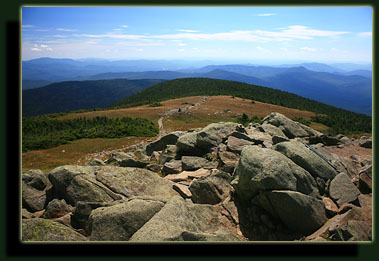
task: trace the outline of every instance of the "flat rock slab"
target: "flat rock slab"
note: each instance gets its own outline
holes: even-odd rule
[[[159,211],[165,204],[159,201],[136,199],[129,200],[131,201],[107,207],[101,207],[93,210],[89,218],[92,230],[91,236],[91,240],[96,241],[126,241],[140,228]]]
[[[191,171],[196,170],[201,168],[205,168],[209,169],[216,168],[218,164],[217,162],[212,162],[204,158],[195,156],[184,156],[181,158],[182,164],[182,169],[185,171]]]
[[[174,184],[173,185],[173,189],[179,193],[184,199],[189,198],[193,197],[192,196],[192,194],[190,190],[189,191],[189,186],[178,183]]]
[[[353,201],[357,199],[360,194],[360,192],[354,184],[346,174],[342,172],[337,175],[330,183],[329,190],[329,194],[330,196],[337,204],[339,206],[343,205],[344,203],[348,203]]]

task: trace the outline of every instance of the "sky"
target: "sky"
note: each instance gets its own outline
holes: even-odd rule
[[[230,7],[149,7],[22,7],[22,60],[28,60],[43,57],[81,59],[86,58],[99,58],[111,60],[134,59],[172,59],[268,61],[288,62],[292,61],[372,63],[372,7],[366,7]]]

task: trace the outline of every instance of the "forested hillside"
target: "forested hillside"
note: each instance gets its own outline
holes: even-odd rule
[[[154,84],[161,82],[161,80],[137,80],[116,79],[112,80],[82,81],[71,81],[55,83],[39,88],[22,91],[22,112],[23,116],[29,116],[78,110],[83,109],[103,108],[121,99],[136,93]]]
[[[372,125],[370,116],[355,113],[341,109],[312,100],[293,94],[282,91],[264,87],[237,82],[204,78],[186,78],[184,79],[177,79],[163,82],[150,87],[134,95],[128,97],[112,105],[118,107],[129,107],[141,105],[159,101],[189,96],[206,95],[229,95],[254,100],[286,107],[315,112],[326,116],[315,118],[315,122],[323,122],[331,128],[331,132],[340,132],[345,134],[355,132],[371,132]]]

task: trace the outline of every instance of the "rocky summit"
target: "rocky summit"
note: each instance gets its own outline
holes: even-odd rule
[[[346,157],[339,156],[331,149],[341,149],[348,144],[355,144],[366,149],[371,149],[370,141],[366,138],[354,140],[341,135],[330,137],[275,112],[264,118],[260,124],[251,124],[246,127],[236,123],[225,122],[213,123],[201,129],[169,133],[146,145],[140,145],[129,151],[115,153],[106,160],[94,159],[86,166],[69,165],[57,167],[48,173],[33,169],[22,173],[22,241],[120,241],[124,242],[203,241],[372,241],[372,164],[370,159],[360,159],[356,156]]]

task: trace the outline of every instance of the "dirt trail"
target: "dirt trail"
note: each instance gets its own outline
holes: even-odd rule
[[[164,119],[176,114],[190,110],[200,105],[208,100],[208,97],[202,97],[199,103],[193,104],[195,105],[190,105],[173,109],[166,110],[161,116],[158,120],[159,134],[155,137],[147,139],[131,145],[116,149],[110,149],[88,154],[83,158],[77,161],[81,163],[87,164],[93,159],[97,158],[103,160],[108,158],[114,153],[119,152],[123,152],[131,150],[137,147],[145,145],[156,139],[160,138],[168,133],[168,130],[164,128],[163,123]]]

